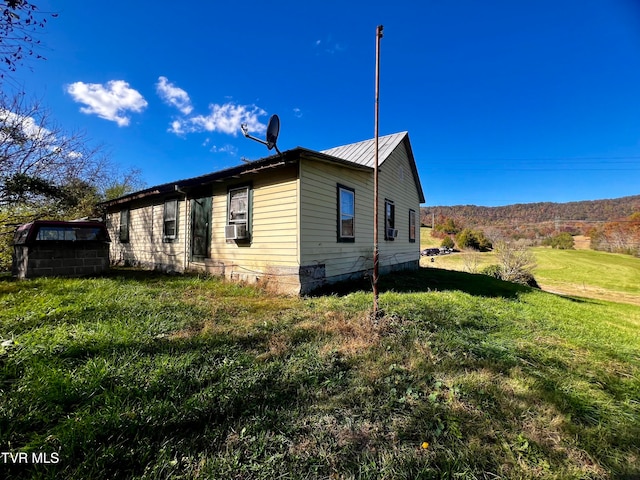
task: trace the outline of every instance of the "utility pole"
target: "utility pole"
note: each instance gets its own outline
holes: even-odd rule
[[[379,308],[378,304],[379,296],[378,284],[379,276],[379,252],[378,229],[379,222],[378,219],[378,166],[379,133],[378,129],[379,121],[379,80],[380,46],[380,41],[383,36],[383,25],[378,25],[376,32],[376,58],[375,81],[375,114],[374,141],[375,145],[374,164],[374,218],[373,233],[374,237],[373,260],[373,320],[377,322],[379,314]]]

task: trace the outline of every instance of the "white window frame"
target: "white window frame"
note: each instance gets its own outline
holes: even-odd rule
[[[130,240],[130,210],[131,209],[127,208],[120,211],[119,228],[118,236],[121,243],[128,243]]]
[[[250,187],[248,186],[229,189],[228,194],[228,205],[227,218],[228,224],[245,224],[248,231],[249,222],[250,204]],[[242,202],[244,196],[244,210],[242,210]]]
[[[164,204],[163,217],[163,240],[169,242],[177,239],[178,233],[178,199],[178,198],[165,200]],[[167,226],[167,222],[174,222],[173,233],[168,233],[169,228]],[[172,202],[175,206],[173,210],[173,216],[170,215],[168,207]]]
[[[385,240],[390,241],[394,241],[395,238],[388,235],[388,229],[396,229],[395,222],[395,205],[393,201],[385,198],[384,207],[384,215],[385,227],[384,231],[385,235]]]

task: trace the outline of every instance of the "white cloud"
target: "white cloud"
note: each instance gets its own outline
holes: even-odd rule
[[[76,82],[67,86],[67,91],[73,98],[76,102],[84,104],[88,106],[80,108],[81,112],[88,114],[95,114],[104,119],[114,121],[120,126],[127,126],[130,122],[130,117],[125,113],[130,112],[141,112],[147,107],[148,103],[144,98],[137,90],[130,88],[128,83],[122,80],[110,80],[106,85],[100,84],[90,84],[82,82]]]
[[[225,146],[219,147],[215,145],[212,146],[209,151],[213,153],[226,153],[230,155],[231,156],[236,156],[238,152],[238,148],[232,145],[226,144]]]
[[[175,86],[168,81],[167,77],[160,76],[156,85],[156,90],[161,99],[166,103],[180,110],[183,114],[188,115],[192,112],[193,108],[189,95],[185,90]]]
[[[186,132],[184,126],[184,121],[179,120],[175,120],[171,122],[170,127],[168,131],[173,133],[177,135],[184,135]]]
[[[338,53],[347,50],[347,45],[337,42],[333,39],[330,33],[325,40],[316,40],[314,47],[316,51],[316,55],[323,53],[332,55],[338,52]]]
[[[51,131],[44,127],[39,125],[33,117],[20,115],[6,109],[0,109],[0,123],[15,130],[19,130],[25,138],[31,141],[36,141],[44,143],[55,143],[55,136]],[[12,141],[12,136],[3,131],[0,131],[0,142]]]
[[[17,145],[25,140],[33,143],[52,152],[57,155],[63,155],[72,160],[80,159],[84,156],[81,152],[73,151],[65,151],[60,145],[59,139],[54,132],[42,126],[32,116],[21,115],[6,109],[0,109],[0,123],[8,130],[14,130],[14,132],[0,131],[0,143],[7,145]],[[20,139],[20,135],[24,140]]]
[[[253,133],[264,133],[267,126],[259,121],[259,117],[267,114],[264,110],[254,105],[240,105],[231,102],[221,105],[212,103],[209,107],[211,112],[207,115],[199,115],[193,116],[183,121],[176,120],[172,124],[170,131],[178,134],[188,132],[218,132],[236,136],[240,131],[241,124],[246,123],[249,131]]]

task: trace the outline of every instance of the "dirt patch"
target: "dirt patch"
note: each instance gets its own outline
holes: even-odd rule
[[[625,303],[640,306],[640,296],[626,293],[613,291],[593,286],[573,284],[567,282],[561,283],[549,283],[539,282],[540,289],[547,292],[563,296],[570,296],[596,299],[619,303]]]
[[[573,237],[574,241],[574,248],[577,250],[589,250],[591,247],[591,238],[583,235],[577,235]]]

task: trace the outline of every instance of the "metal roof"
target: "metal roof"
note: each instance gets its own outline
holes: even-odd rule
[[[336,157],[357,164],[373,168],[374,164],[375,146],[375,139],[369,139],[369,140],[358,142],[321,151],[322,153]],[[397,146],[408,134],[406,131],[379,137],[378,160],[380,166],[385,161]]]
[[[318,152],[300,147],[285,151],[278,155],[274,155],[241,165],[199,176],[167,183],[159,185],[125,195],[116,199],[103,202],[99,205],[107,207],[150,196],[171,194],[179,191],[183,188],[195,188],[216,181],[221,181],[231,178],[238,178],[243,175],[296,162],[303,156],[318,160],[341,164],[351,168],[367,170],[373,168],[374,159],[375,139],[368,140],[337,147]],[[424,204],[424,197],[418,176],[407,131],[379,137],[379,166],[383,163],[400,143],[404,140],[408,151],[412,170],[420,196],[420,201]]]

